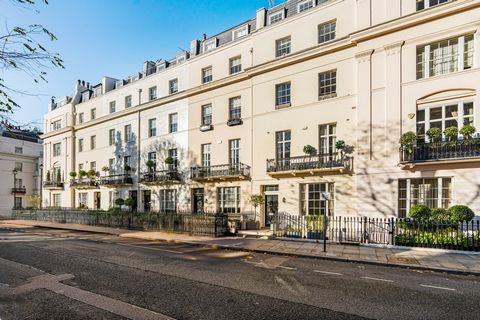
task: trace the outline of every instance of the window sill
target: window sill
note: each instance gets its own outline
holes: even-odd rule
[[[242,119],[238,118],[239,119],[231,119],[227,121],[227,125],[229,126],[233,126],[242,125],[243,123]]]
[[[318,100],[321,101],[333,98],[336,98],[337,97],[337,93],[333,93],[331,94],[320,96],[319,95]]]
[[[276,105],[275,108],[277,110],[284,109],[290,107],[291,107],[291,103],[286,103],[288,104]]]
[[[211,125],[203,125],[200,127],[200,131],[203,132],[209,131],[213,130],[213,125],[209,124]]]

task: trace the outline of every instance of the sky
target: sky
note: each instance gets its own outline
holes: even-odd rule
[[[30,93],[28,95],[12,94],[16,102],[21,105],[21,109],[16,110],[11,119],[22,125],[33,124],[42,129],[43,116],[47,109],[51,96],[60,97],[72,94],[77,78],[95,84],[100,82],[102,76],[109,76],[120,79],[143,69],[143,61],[174,58],[181,49],[188,50],[191,39],[200,39],[203,33],[210,36],[255,17],[257,8],[268,7],[269,0],[173,0],[48,0],[48,5],[43,4],[41,0],[37,0],[36,10],[30,10],[12,5],[13,0],[0,0],[0,34],[5,34],[5,27],[24,26],[31,24],[42,24],[57,36],[58,40],[53,42],[46,39],[42,42],[50,51],[60,53],[66,68],[46,70],[48,83],[37,84],[23,73],[0,71],[0,78],[4,78],[7,86]],[[284,1],[277,0],[275,5]]]

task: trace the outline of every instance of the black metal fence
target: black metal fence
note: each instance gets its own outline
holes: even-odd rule
[[[343,243],[363,243],[432,248],[473,251],[480,251],[480,220],[456,223],[445,221],[418,221],[411,219],[351,217],[327,217],[324,230],[324,216],[299,216],[284,214],[279,214],[276,219],[275,235],[281,237],[323,240],[326,231],[326,240]]]
[[[276,172],[280,172],[296,170],[309,170],[318,169],[341,168],[348,168],[350,159],[343,156],[339,153],[333,154],[325,154],[301,156],[277,159],[267,159],[267,172],[271,173]]]
[[[217,177],[229,177],[229,176],[250,178],[250,168],[247,164],[239,163],[237,164],[231,164],[217,165],[206,167],[192,167],[190,171],[191,179],[195,180],[212,178]]]
[[[419,161],[424,161],[444,159],[456,159],[478,157],[480,156],[480,138],[475,138],[473,139],[468,139],[457,141],[450,141],[427,143],[418,143],[414,145],[406,146],[402,146],[400,150],[400,162],[405,163]]]
[[[228,231],[228,217],[223,215],[203,215],[181,214],[138,213],[124,212],[87,211],[81,210],[14,210],[11,218],[18,219],[45,221],[59,223],[69,223],[96,226],[122,228],[137,230],[185,233],[196,235],[202,235],[219,237],[227,235]]]

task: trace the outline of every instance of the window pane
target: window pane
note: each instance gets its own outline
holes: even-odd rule
[[[438,108],[431,108],[430,111],[430,120],[442,119],[442,108],[440,107],[436,107]]]

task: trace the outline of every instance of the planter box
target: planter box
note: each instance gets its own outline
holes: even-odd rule
[[[258,230],[260,227],[260,225],[258,221],[249,221],[245,222],[245,229],[248,230]]]

